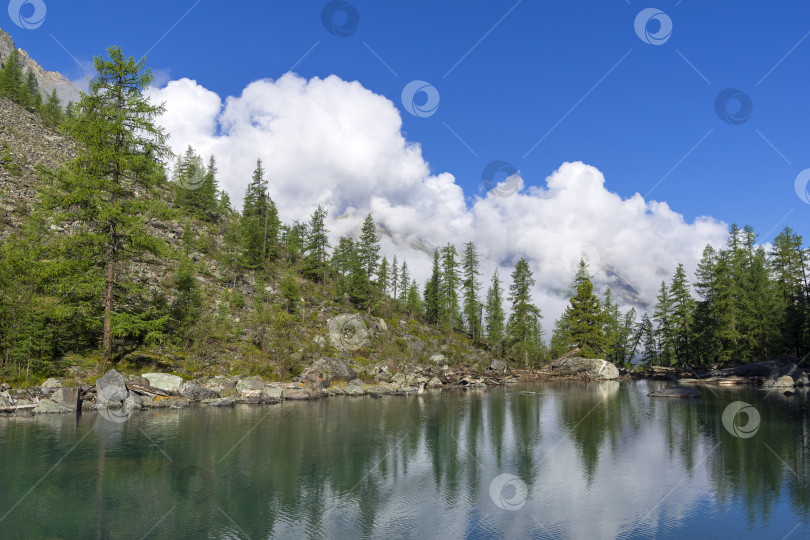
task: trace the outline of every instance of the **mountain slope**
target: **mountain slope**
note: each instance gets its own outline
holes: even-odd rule
[[[80,89],[61,74],[57,72],[47,71],[33,59],[29,55],[24,49],[18,49],[24,73],[31,69],[37,79],[40,91],[45,100],[51,93],[55,89],[63,105],[71,101],[76,102],[79,98]],[[5,66],[5,61],[9,55],[16,47],[14,40],[9,34],[0,28],[0,67]]]

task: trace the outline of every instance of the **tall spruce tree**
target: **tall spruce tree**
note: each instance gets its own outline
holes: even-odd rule
[[[328,213],[320,204],[312,214],[307,231],[306,246],[306,256],[304,262],[304,274],[310,279],[325,282],[327,277],[329,250],[328,231],[324,222]]]
[[[439,289],[441,281],[441,275],[439,251],[435,249],[433,257],[433,262],[431,276],[425,285],[424,292],[424,304],[426,321],[432,325],[438,325],[440,313],[439,294]]]
[[[571,343],[579,347],[583,356],[590,357],[598,357],[604,355],[607,345],[604,333],[604,313],[597,298],[593,292],[593,287],[586,263],[582,258],[575,278],[576,294],[569,300],[569,304],[563,315],[567,321],[567,329]]]
[[[402,284],[400,287],[400,304],[403,305],[407,303],[407,293],[405,289],[410,289],[411,282],[411,278],[409,270],[406,261],[403,261],[401,267],[399,271],[398,281]]]
[[[60,101],[55,89],[53,89],[48,99],[41,109],[40,113],[45,124],[51,127],[57,126],[61,124],[63,115]]]
[[[690,292],[690,286],[683,265],[679,263],[674,274],[669,290],[671,306],[670,327],[672,343],[678,363],[684,366],[690,366],[693,361],[694,337],[693,315],[696,307],[696,303]]]
[[[479,266],[479,257],[477,251],[473,242],[468,242],[465,246],[462,265],[463,273],[462,289],[463,293],[463,306],[464,318],[469,332],[474,342],[481,338],[481,303],[479,299],[479,295],[480,283],[478,279],[480,275]]]
[[[440,325],[447,333],[459,327],[460,315],[458,297],[458,287],[460,279],[458,269],[457,253],[455,247],[449,243],[441,249],[441,277],[438,290],[439,318]]]
[[[396,301],[398,293],[398,288],[406,288],[410,283],[406,280],[401,280],[400,278],[397,258],[395,254],[393,260],[392,267],[390,273],[390,281],[389,279],[390,290],[392,291],[393,297]]]
[[[6,60],[0,75],[0,94],[13,100],[19,103],[24,103],[25,93],[25,85],[22,67],[18,50],[14,49],[10,53]]]
[[[541,335],[542,331],[540,325],[541,314],[539,308],[532,303],[531,290],[536,283],[532,273],[526,260],[522,257],[516,264],[515,268],[511,275],[512,282],[509,288],[509,300],[511,304],[511,311],[506,330],[508,344],[512,358],[522,360],[524,366],[529,367],[530,357],[536,357],[540,351]]]
[[[378,280],[380,285],[381,293],[386,294],[390,291],[391,275],[390,277],[391,272],[388,261],[387,257],[383,256],[383,257],[378,270]]]
[[[653,318],[656,324],[656,335],[659,346],[659,360],[661,364],[667,366],[674,365],[677,359],[675,348],[675,340],[672,322],[672,299],[666,282],[662,281],[656,298],[657,302],[654,309]]]
[[[369,282],[373,282],[379,265],[380,254],[380,245],[375,222],[369,213],[363,223],[360,234],[358,248],[358,253],[366,278]]]
[[[503,345],[505,337],[505,323],[506,317],[503,308],[503,295],[502,286],[497,269],[493,273],[491,284],[486,295],[486,333],[488,342],[495,347],[499,354],[499,356],[503,356]]]
[[[412,316],[422,316],[423,307],[421,299],[419,295],[419,290],[417,282],[413,279],[409,285],[405,302],[405,310]]]

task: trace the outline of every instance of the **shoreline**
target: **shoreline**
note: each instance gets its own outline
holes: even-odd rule
[[[759,386],[793,395],[794,389],[810,386],[807,374],[794,363],[783,364],[773,361],[719,369],[702,368],[699,373],[692,369],[652,366],[641,372],[619,369],[604,360],[562,359],[540,369],[510,369],[504,365],[498,365],[483,372],[444,365],[414,365],[393,374],[385,363],[351,368],[345,361],[327,358],[318,361],[292,382],[265,381],[262,377],[241,375],[204,377],[184,381],[180,376],[163,373],[149,373],[138,376],[125,376],[113,369],[97,380],[95,385],[65,386],[57,379],[49,379],[39,386],[13,389],[4,384],[0,392],[0,419],[57,414],[97,412],[113,422],[123,422],[136,410],[169,408],[184,409],[193,406],[230,407],[239,404],[255,405],[319,399],[334,396],[352,396],[415,395],[427,390],[453,390],[480,389],[524,382],[575,381],[583,382],[653,380],[672,381],[680,388],[751,386]],[[606,364],[614,370],[602,377]],[[587,362],[587,367],[599,367],[598,371],[582,369]]]

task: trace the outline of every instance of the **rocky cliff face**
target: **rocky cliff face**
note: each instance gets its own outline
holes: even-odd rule
[[[45,99],[50,96],[51,92],[55,89],[64,106],[69,101],[78,102],[80,89],[69,80],[59,73],[45,70],[22,49],[18,49],[24,73],[30,70],[34,73],[37,79],[41,93]],[[12,50],[17,48],[11,36],[0,28],[0,67],[2,67]]]

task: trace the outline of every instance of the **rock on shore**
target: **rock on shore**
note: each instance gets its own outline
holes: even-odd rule
[[[560,376],[578,378],[588,380],[613,380],[619,378],[619,370],[614,364],[603,359],[590,359],[579,357],[570,357],[557,359],[551,365],[551,371],[554,376]]]

